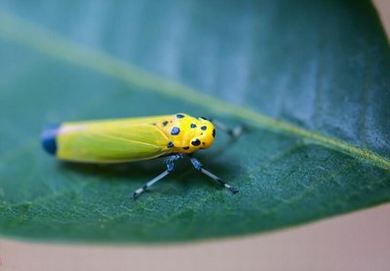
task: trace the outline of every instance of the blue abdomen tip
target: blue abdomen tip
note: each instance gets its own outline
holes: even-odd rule
[[[55,155],[57,151],[57,144],[56,139],[60,125],[49,125],[51,126],[47,126],[43,131],[41,135],[41,139],[42,145],[46,152],[50,154]]]

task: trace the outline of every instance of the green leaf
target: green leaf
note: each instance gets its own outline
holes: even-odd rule
[[[369,1],[173,1],[44,1],[31,3],[24,1],[1,1],[0,7],[0,231],[2,235],[38,239],[87,241],[138,242],[181,241],[261,232],[308,222],[390,201],[390,126],[390,50],[376,13]],[[164,168],[160,160],[108,166],[62,163],[44,153],[40,146],[39,135],[44,124],[64,121],[164,114],[184,111],[197,116],[212,116],[233,125],[243,122],[251,127],[237,142],[231,142],[219,132],[215,147],[198,155],[210,170],[241,189],[239,194],[232,195],[196,173],[187,162],[179,163],[177,171],[136,201],[129,200],[128,194],[161,172]]]

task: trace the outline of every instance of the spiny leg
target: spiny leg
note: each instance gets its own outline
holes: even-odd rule
[[[150,187],[157,182],[161,180],[170,173],[168,170],[166,170],[151,180],[144,184],[144,185],[133,192],[132,197],[134,200],[147,190]]]
[[[135,200],[137,198],[149,188],[156,183],[161,180],[174,170],[175,163],[174,162],[184,157],[180,154],[175,154],[165,159],[165,162],[167,169],[163,172],[151,180],[144,184],[144,185],[133,192],[132,197]]]
[[[212,179],[214,181],[228,189],[234,194],[238,193],[239,191],[238,189],[230,185],[224,181],[220,178],[209,171],[203,168],[203,167],[200,161],[193,157],[191,157],[190,160],[195,169],[206,175]]]

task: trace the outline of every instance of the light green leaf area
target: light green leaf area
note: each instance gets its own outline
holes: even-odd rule
[[[20,238],[91,242],[144,242],[183,241],[257,233],[305,223],[390,201],[390,121],[390,49],[375,10],[369,1],[254,1],[151,1],[1,1],[0,10],[0,235]],[[136,201],[131,201],[127,195],[164,170],[161,160],[115,165],[90,165],[59,162],[41,149],[39,136],[45,124],[65,121],[165,114],[183,112],[198,116],[211,116],[233,126],[243,122],[250,128],[236,141],[232,141],[219,130],[215,147],[197,155],[208,169],[240,189],[240,193],[233,195],[193,170],[187,160],[178,163],[176,171]]]

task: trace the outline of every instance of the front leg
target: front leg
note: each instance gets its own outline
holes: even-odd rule
[[[183,158],[183,154],[175,154],[170,156],[165,159],[165,162],[167,169],[157,176],[143,185],[143,186],[139,188],[133,192],[132,197],[135,200],[137,198],[149,188],[156,183],[161,180],[165,177],[172,172],[173,172],[175,164],[176,161]]]

